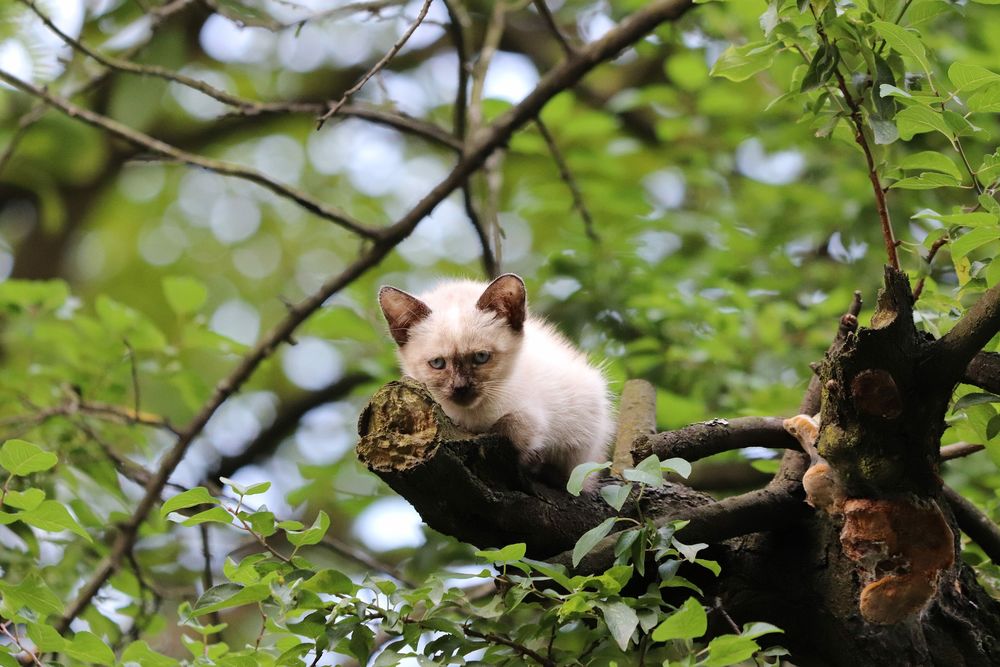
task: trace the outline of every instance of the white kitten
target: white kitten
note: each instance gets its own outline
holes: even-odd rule
[[[518,449],[521,464],[532,471],[553,467],[563,485],[574,467],[584,461],[607,461],[606,446],[612,435],[614,423],[605,377],[573,345],[542,319],[527,315],[525,285],[516,274],[504,274],[489,284],[465,280],[449,280],[417,298],[388,285],[379,290],[379,301],[396,343],[402,372],[424,383],[448,416],[460,427],[475,433],[491,431],[506,435]]]

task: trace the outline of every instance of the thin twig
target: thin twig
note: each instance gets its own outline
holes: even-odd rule
[[[566,55],[571,57],[575,52],[574,47],[570,44],[555,20],[554,16],[544,0],[533,0],[533,4],[544,20],[549,29],[556,38]]]
[[[325,122],[335,115],[346,102],[355,94],[374,76],[384,68],[401,49],[420,25],[426,16],[432,0],[424,0],[417,17],[400,38],[380,60],[354,85],[346,91],[337,102],[330,106],[328,110],[317,120],[317,129],[321,128]]]
[[[617,26],[548,72],[522,101],[503,114],[474,138],[469,149],[449,174],[409,211],[390,227],[356,260],[339,274],[332,277],[308,298],[290,308],[284,318],[249,351],[225,379],[218,383],[212,395],[182,432],[177,441],[165,455],[132,514],[123,526],[109,553],[79,590],[78,596],[55,625],[63,632],[75,618],[86,609],[102,586],[121,565],[123,559],[138,537],[138,529],[156,503],[168,479],[193,442],[222,404],[240,388],[261,364],[314,312],[328,299],[385,258],[442,201],[458,188],[496,150],[507,142],[515,131],[534,118],[545,104],[559,93],[571,87],[596,66],[613,57],[662,23],[677,19],[693,6],[693,0],[656,0],[622,20]]]
[[[289,199],[303,208],[364,238],[374,239],[379,237],[380,231],[366,227],[342,211],[330,207],[302,191],[271,178],[262,172],[254,168],[209,158],[184,151],[172,145],[154,138],[110,118],[74,104],[20,79],[0,69],[0,80],[22,91],[41,99],[72,117],[104,130],[135,145],[149,150],[156,154],[226,176],[231,176],[255,183],[282,197]]]
[[[850,112],[850,118],[854,126],[856,143],[861,147],[866,159],[869,180],[871,181],[876,207],[880,222],[889,265],[898,271],[900,268],[897,252],[897,243],[894,237],[890,216],[885,195],[885,191],[881,183],[874,157],[864,131],[864,123],[859,103],[852,96],[838,65],[834,70],[839,89]],[[810,4],[811,9],[816,20],[816,29],[824,44],[828,47],[830,43],[817,14]]]
[[[203,568],[202,569],[202,583],[204,591],[207,591],[214,587],[214,582],[210,544],[210,531],[207,523],[200,523],[199,528],[202,551]],[[210,613],[210,623],[213,625],[221,625],[221,619],[220,612],[217,610]],[[219,633],[214,633],[212,636],[219,638]]]
[[[928,266],[928,271],[930,271],[930,266],[941,247],[948,243],[951,240],[946,236],[936,240],[932,245],[925,260]],[[914,301],[918,300],[923,290],[925,282],[926,276],[922,276],[918,281],[913,291],[913,295]]]
[[[506,646],[511,648],[520,655],[524,657],[529,657],[541,665],[548,667],[556,667],[557,663],[552,660],[521,644],[506,637],[492,633],[483,633],[475,630],[465,625],[462,630],[467,636],[482,639],[490,643]]]
[[[450,19],[449,28],[458,58],[457,89],[453,112],[453,130],[456,140],[464,147],[466,139],[467,117],[467,101],[469,93],[469,65],[468,40],[465,33],[471,26],[471,19],[459,0],[444,0]],[[471,180],[466,180],[462,186],[463,203],[468,218],[479,240],[482,250],[482,259],[483,269],[488,278],[495,278],[499,273],[499,267],[493,252],[489,238],[475,205],[472,189]]]
[[[573,207],[582,218],[586,234],[593,242],[599,242],[600,238],[595,229],[593,219],[583,199],[582,193],[576,180],[571,171],[554,138],[540,117],[535,119],[535,123],[539,130],[559,170],[560,176],[569,189],[572,197]]]

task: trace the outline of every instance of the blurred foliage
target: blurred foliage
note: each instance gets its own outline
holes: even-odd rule
[[[0,171],[0,316],[2,327],[0,550],[1,665],[14,664],[15,639],[74,664],[303,664],[333,664],[334,654],[391,665],[407,652],[423,663],[526,661],[518,646],[569,661],[603,665],[637,651],[692,664],[721,665],[749,658],[766,626],[744,628],[730,647],[700,643],[698,597],[666,604],[656,591],[628,597],[621,589],[635,563],[630,556],[600,577],[571,579],[510,549],[479,554],[435,533],[378,547],[370,534],[403,530],[377,521],[396,501],[352,456],[355,416],[374,386],[395,376],[395,358],[373,297],[380,283],[417,290],[441,276],[481,274],[479,244],[456,192],[384,261],[327,302],[218,412],[171,479],[178,486],[200,488],[188,516],[155,511],[142,526],[136,550],[67,633],[52,625],[103,556],[141,495],[142,468],[155,468],[178,426],[189,423],[245,351],[295,303],[354,260],[362,242],[258,186],[173,163],[159,163],[107,134],[50,110],[21,136],[17,125],[37,102],[5,88],[0,95],[0,145],[15,147]],[[592,240],[543,135],[531,124],[515,134],[498,162],[472,179],[472,198],[483,215],[506,269],[526,278],[533,306],[605,365],[613,383],[644,377],[658,387],[660,428],[718,417],[792,414],[855,289],[872,304],[886,257],[868,169],[837,77],[842,75],[886,193],[904,270],[925,284],[916,308],[921,327],[940,336],[985,289],[1000,281],[998,121],[1000,106],[1000,14],[987,3],[936,0],[774,1],[701,3],[548,103],[541,115],[581,194],[599,240]],[[118,72],[75,102],[192,152],[250,165],[376,227],[398,219],[447,173],[456,156],[439,144],[353,118],[335,118],[317,132],[313,114],[243,114],[176,83]],[[121,56],[148,38],[135,61],[169,67],[255,101],[336,99],[405,31],[421,3],[382,2],[372,11],[303,14],[293,3],[221,0],[165,20],[151,36],[144,2],[90,2],[76,34],[87,45]],[[431,17],[391,66],[366,86],[357,99],[381,109],[409,113],[450,131],[457,67],[442,3],[433,3]],[[46,33],[25,7],[3,5],[0,12],[1,61],[30,63],[15,73],[68,97],[102,67]],[[513,3],[486,97],[477,108],[487,122],[514,103],[561,54],[535,10]],[[988,455],[951,463],[944,476],[996,518],[1000,432],[995,395],[956,406],[945,439],[985,443]],[[356,370],[372,380],[316,409],[220,490],[208,476],[222,457],[239,452],[292,403]],[[555,15],[571,39],[591,39],[645,3],[566,1]],[[468,570],[479,583],[487,560],[511,576],[506,593],[477,598],[456,572]],[[629,539],[672,563],[684,559],[668,536],[641,533]],[[208,522],[217,585],[206,591],[200,522]],[[466,2],[477,49],[493,3]],[[965,554],[992,586],[999,574],[973,545]],[[396,578],[358,564],[357,549],[389,565]]]

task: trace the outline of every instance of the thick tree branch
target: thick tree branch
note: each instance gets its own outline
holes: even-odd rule
[[[943,493],[953,512],[960,528],[969,538],[981,547],[986,554],[995,564],[1000,563],[1000,528],[992,520],[970,501],[946,485],[943,489]]]
[[[250,167],[213,159],[187,152],[136,130],[115,120],[79,106],[0,70],[0,80],[49,104],[70,116],[159,155],[226,176],[231,176],[255,183],[317,215],[365,238],[378,238],[379,231],[367,227],[343,212],[328,206],[304,192],[271,178],[259,170]]]
[[[956,382],[982,349],[1000,330],[1000,283],[988,290],[970,307],[953,328],[934,344],[935,367],[949,383]]]
[[[783,417],[741,417],[730,420],[720,419],[693,424],[676,430],[659,433],[650,437],[639,439],[633,446],[632,457],[637,462],[654,453],[661,459],[678,457],[693,461],[726,451],[755,446],[785,449],[799,449],[798,443],[783,427]]]
[[[962,382],[976,386],[996,394],[1000,394],[1000,353],[992,352],[980,352],[970,362],[965,371]]]
[[[692,0],[658,0],[624,19],[619,25],[544,76],[532,92],[481,132],[470,149],[447,177],[434,188],[411,210],[381,234],[379,240],[343,271],[332,277],[313,294],[289,309],[286,315],[240,362],[216,387],[210,399],[183,430],[177,441],[163,458],[138,505],[122,528],[109,553],[81,589],[56,626],[62,632],[88,606],[100,589],[120,566],[138,536],[138,528],[155,505],[164,486],[194,440],[226,399],[236,392],[264,360],[289,338],[299,325],[328,299],[378,263],[412,232],[416,225],[478,168],[495,149],[505,144],[516,130],[536,116],[545,103],[561,91],[573,85],[589,71],[643,36],[662,22],[678,18],[692,6]]]

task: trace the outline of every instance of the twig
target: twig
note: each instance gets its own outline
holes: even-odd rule
[[[558,93],[572,86],[597,65],[612,57],[663,22],[677,19],[693,6],[692,0],[656,0],[622,20],[617,26],[548,72],[522,101],[503,114],[473,140],[468,151],[450,173],[407,213],[391,226],[356,260],[339,274],[332,277],[312,295],[290,308],[285,316],[241,361],[217,386],[211,397],[181,433],[176,443],[166,454],[133,513],[123,526],[108,555],[96,568],[90,579],[83,584],[76,598],[55,626],[63,632],[73,619],[85,610],[103,585],[118,568],[138,536],[138,528],[152,509],[169,477],[192,443],[225,400],[235,393],[251,375],[302,322],[328,299],[378,263],[399,243],[442,201],[448,196],[498,148],[506,143],[514,132],[535,117],[543,106]]]
[[[1000,528],[973,503],[948,486],[943,486],[943,494],[953,512],[960,528],[970,539],[980,546],[993,563],[1000,563]]]
[[[212,559],[210,547],[210,531],[207,523],[200,523],[199,528],[202,551],[203,566],[202,571],[202,583],[204,591],[210,590],[214,585],[214,580],[212,566]],[[221,625],[221,616],[217,610],[210,614],[210,621],[212,625]],[[212,636],[219,638],[219,633],[214,633]]]
[[[22,91],[32,95],[59,109],[69,116],[106,131],[135,145],[149,150],[156,154],[217,173],[242,179],[255,183],[282,197],[289,199],[305,209],[320,217],[331,221],[365,238],[374,239],[379,237],[380,231],[366,227],[343,212],[326,205],[302,191],[275,180],[260,171],[250,167],[213,159],[187,152],[136,130],[115,120],[74,104],[20,79],[0,69],[0,80]]]
[[[533,4],[544,20],[549,29],[556,38],[566,55],[570,56],[575,53],[575,49],[568,41],[556,22],[554,16],[544,0],[533,0]]]
[[[965,457],[979,452],[985,450],[985,446],[980,444],[975,444],[964,442],[959,442],[946,445],[941,447],[940,452],[940,456],[942,461],[952,460]]]
[[[929,272],[930,266],[941,247],[948,243],[951,240],[946,236],[936,240],[932,245],[925,260]],[[926,275],[919,278],[913,291],[913,295],[914,301],[918,300],[923,290],[926,278]]]
[[[338,112],[340,108],[374,76],[385,67],[406,43],[422,22],[426,16],[432,0],[424,0],[417,17],[400,38],[380,60],[353,86],[347,90],[337,102],[330,106],[326,112],[317,120],[317,129],[321,128],[323,124]]]
[[[593,219],[583,199],[582,193],[576,180],[569,168],[567,163],[552,135],[540,117],[535,119],[535,123],[539,130],[558,168],[560,176],[570,190],[574,208],[582,218],[587,236],[594,242],[599,242],[600,238],[595,230]]]
[[[466,140],[467,112],[467,100],[469,93],[469,58],[466,31],[471,25],[471,19],[459,0],[444,0],[450,19],[449,28],[458,58],[457,87],[453,113],[453,130],[456,139],[463,148]],[[488,235],[476,209],[470,180],[466,180],[462,185],[463,204],[468,218],[479,240],[482,251],[482,261],[484,273],[491,279],[499,275],[499,267],[493,252]]]
[[[550,659],[525,646],[506,637],[492,633],[484,633],[474,630],[466,625],[463,628],[463,632],[468,636],[481,639],[493,644],[503,645],[511,648],[520,655],[525,657],[529,657],[541,665],[548,667],[557,667],[557,663]]]

